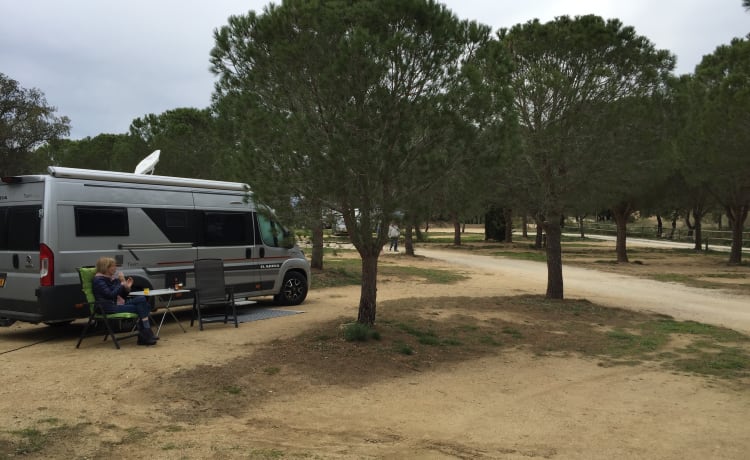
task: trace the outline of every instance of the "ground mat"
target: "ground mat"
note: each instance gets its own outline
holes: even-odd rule
[[[242,323],[266,319],[303,313],[302,311],[286,310],[281,310],[265,308],[252,308],[250,309],[245,309],[238,311],[238,322]]]

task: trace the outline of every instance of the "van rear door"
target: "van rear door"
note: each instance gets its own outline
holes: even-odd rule
[[[13,313],[28,314],[35,314],[37,309],[36,292],[40,285],[40,241],[42,214],[42,196],[45,182],[34,182],[32,183],[4,184],[0,185],[0,317],[14,317]]]

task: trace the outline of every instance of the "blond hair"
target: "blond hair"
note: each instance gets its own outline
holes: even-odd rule
[[[98,273],[106,274],[108,268],[114,265],[116,266],[116,262],[114,258],[110,257],[102,257],[97,260],[96,265],[96,269]]]

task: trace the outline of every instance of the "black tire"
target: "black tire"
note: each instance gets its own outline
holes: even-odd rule
[[[285,277],[279,294],[274,296],[274,301],[277,305],[290,306],[301,304],[306,298],[308,291],[306,278],[298,272],[288,272]]]
[[[0,317],[0,327],[8,327],[15,323],[17,321],[14,319],[7,318],[3,317]]]

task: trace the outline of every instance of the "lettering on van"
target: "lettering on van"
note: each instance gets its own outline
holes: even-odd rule
[[[271,264],[260,264],[260,268],[263,269],[277,269],[281,267],[281,263],[273,263]]]
[[[0,195],[0,200],[8,200],[8,196],[6,195]]]

